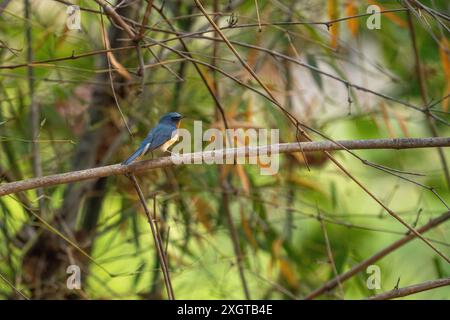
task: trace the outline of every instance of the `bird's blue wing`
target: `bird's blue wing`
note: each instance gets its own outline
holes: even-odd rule
[[[121,164],[127,165],[134,161],[138,157],[145,154],[149,151],[152,151],[158,148],[172,137],[172,132],[176,129],[166,125],[158,124],[155,128],[150,131],[137,150],[126,160]]]
[[[166,142],[172,138],[172,134],[175,129],[176,131],[176,127],[170,126],[163,124],[158,124],[147,137],[144,141],[144,142],[148,139],[149,146],[145,152],[152,151],[158,148]]]

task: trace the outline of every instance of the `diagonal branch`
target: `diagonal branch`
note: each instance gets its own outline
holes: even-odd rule
[[[248,64],[244,60],[239,54],[232,44],[222,32],[212,19],[208,16],[202,5],[200,0],[194,0],[197,6],[211,25],[217,32],[242,65],[252,76],[264,90],[272,100],[274,104],[278,107],[295,126],[297,132],[304,136],[307,140],[312,142],[310,136],[302,129],[304,128],[318,134],[323,137],[325,137],[325,135],[301,122],[280,104],[266,85],[261,80]],[[449,264],[450,264],[450,258],[449,258],[426,239],[421,236],[418,232],[379,199],[363,184],[353,175],[335,158],[327,151],[324,151],[325,156],[337,166],[343,173],[360,187],[365,193],[382,207],[391,216],[412,232]],[[303,149],[301,151],[306,165],[309,169]]]
[[[146,204],[145,197],[134,175],[132,173],[129,177],[133,183],[142,205],[146,214],[150,226],[156,249],[158,254],[159,260],[163,273],[166,287],[169,300],[175,300],[174,295],[170,277],[168,263],[161,237],[158,230],[156,223],[152,217]]]
[[[409,233],[407,235],[381,250],[375,254],[368,258],[355,265],[350,269],[331,280],[327,282],[323,285],[306,296],[305,299],[309,300],[317,297],[326,292],[331,290],[341,283],[351,278],[360,272],[364,270],[370,265],[383,258],[409,242],[415,238],[415,234]],[[425,225],[417,229],[417,232],[422,234],[428,231],[445,222],[450,219],[450,211],[449,211],[436,218],[431,220]]]
[[[108,16],[111,20],[114,23],[119,26],[129,35],[131,39],[134,39],[136,35],[135,34],[135,33],[131,28],[122,18],[106,1],[102,0],[95,0],[103,9]]]
[[[417,293],[437,288],[445,286],[450,286],[450,278],[442,278],[444,279],[432,280],[428,281],[418,284],[396,289],[376,295],[369,297],[368,300],[385,300],[397,298],[411,295]]]

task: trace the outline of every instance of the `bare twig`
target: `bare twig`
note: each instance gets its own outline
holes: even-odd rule
[[[432,280],[428,281],[418,284],[409,286],[402,288],[396,288],[390,291],[369,297],[368,300],[384,300],[393,299],[406,296],[425,291],[441,287],[450,285],[450,278],[442,278],[444,279]]]
[[[249,301],[251,298],[250,293],[246,279],[243,264],[243,257],[242,252],[240,247],[238,234],[232,218],[231,211],[229,205],[229,195],[231,192],[230,187],[225,177],[222,182],[223,200],[223,204],[227,220],[227,223],[229,227],[236,259],[237,266],[239,273],[244,292],[245,298]]]
[[[10,282],[7,278],[0,273],[0,279],[4,282],[16,292],[16,294],[22,297],[23,299],[28,300],[30,299],[24,294],[24,293],[14,286],[14,284]]]
[[[164,278],[167,292],[169,300],[175,300],[173,290],[171,283],[169,270],[167,258],[162,241],[157,228],[156,223],[152,217],[146,204],[146,200],[140,187],[134,175],[130,173],[129,177],[133,183],[135,188],[137,192],[141,203],[147,216],[158,255]]]
[[[319,211],[318,215],[318,219],[320,223],[321,227],[323,233],[326,246],[326,248],[328,260],[332,267],[333,272],[336,278],[337,277],[338,277],[338,273],[334,259],[326,227],[325,223],[322,218],[320,211]],[[344,299],[345,296],[343,287],[341,283],[338,278],[338,284],[341,298]]]

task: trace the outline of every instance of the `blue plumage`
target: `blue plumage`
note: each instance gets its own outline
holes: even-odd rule
[[[143,141],[137,150],[126,160],[121,164],[127,165],[134,161],[138,157],[144,155],[148,152],[151,152],[161,147],[173,138],[172,134],[177,130],[179,123],[182,118],[182,115],[176,112],[172,112],[163,116],[159,121],[158,125],[154,128],[150,130],[147,136]]]

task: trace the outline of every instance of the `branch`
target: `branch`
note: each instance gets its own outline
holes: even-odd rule
[[[135,33],[131,28],[122,18],[106,1],[102,0],[95,0],[103,9],[108,16],[111,20],[113,22],[119,26],[129,35],[132,40],[136,37]]]
[[[385,300],[397,298],[402,297],[429,290],[441,287],[450,285],[450,278],[442,278],[444,279],[433,280],[424,282],[419,284],[413,285],[407,287],[396,289],[376,295],[369,297],[368,300]]]
[[[450,146],[450,138],[446,137],[435,137],[433,138],[411,138],[389,139],[352,140],[334,141],[322,141],[295,143],[285,143],[274,145],[267,145],[256,147],[245,147],[233,148],[204,152],[189,153],[180,155],[180,162],[185,163],[203,157],[204,160],[213,160],[219,157],[226,159],[226,157],[232,158],[233,155],[242,156],[246,156],[252,153],[267,154],[272,150],[272,154],[298,152],[329,151],[349,149],[357,150],[368,149],[406,149],[417,148],[444,147]],[[157,159],[137,162],[126,166],[119,164],[111,165],[34,178],[4,184],[0,185],[0,196],[41,187],[47,187],[56,185],[76,182],[104,177],[114,175],[122,175],[128,173],[139,173],[153,169],[176,165],[172,162],[171,157],[163,157]]]
[[[145,197],[134,175],[132,173],[129,177],[133,183],[142,205],[146,214],[151,230],[155,245],[158,255],[165,282],[167,292],[169,300],[174,300],[174,294],[171,282],[167,257],[164,251],[163,244],[158,228],[156,224],[155,218],[152,217],[146,204]],[[154,215],[156,215],[156,201],[154,198]]]
[[[396,250],[409,242],[414,239],[416,235],[412,233],[408,233],[407,235],[381,250],[375,254],[357,264],[347,271],[327,282],[323,285],[309,294],[305,298],[306,300],[313,299],[330,290],[334,289],[341,281],[341,283],[351,278],[372,264],[388,255],[390,253]],[[450,210],[436,218],[431,220],[425,225],[417,229],[417,232],[421,234],[426,232],[450,219]]]

